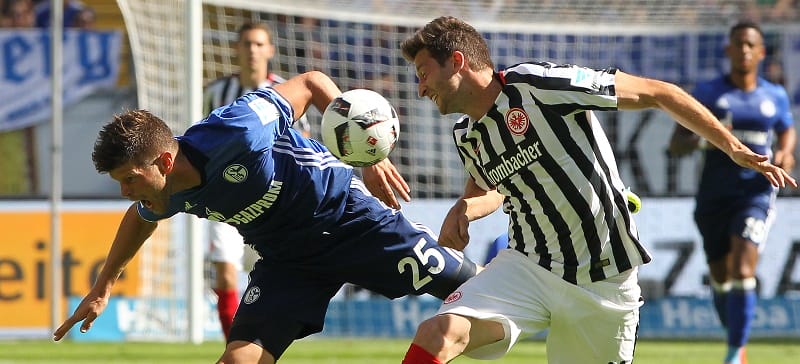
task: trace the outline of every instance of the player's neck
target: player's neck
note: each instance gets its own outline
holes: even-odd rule
[[[754,72],[740,73],[733,72],[729,74],[729,80],[738,88],[745,91],[751,91],[756,89],[758,81],[758,73]]]
[[[486,114],[495,102],[502,89],[502,85],[500,81],[494,77],[491,68],[487,71],[475,73],[475,77],[476,82],[469,84],[475,86],[471,89],[466,90],[474,95],[468,98],[465,113],[469,115],[472,120],[478,120]]]
[[[203,182],[199,171],[189,160],[184,153],[179,150],[175,158],[173,170],[170,174],[170,177],[173,191],[180,191],[189,189],[198,186]]]
[[[241,85],[246,88],[252,89],[256,89],[263,82],[268,79],[268,70],[259,71],[255,71],[243,69],[239,76],[239,80]]]

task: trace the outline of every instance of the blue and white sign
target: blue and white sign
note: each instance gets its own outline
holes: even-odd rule
[[[0,131],[18,129],[45,121],[52,116],[51,103],[51,63],[50,32],[45,29],[0,29],[0,101]],[[101,89],[115,87],[118,78],[120,58],[121,36],[118,31],[86,31],[74,29],[66,29],[64,33],[63,52],[63,103],[65,107],[76,103],[88,95]]]

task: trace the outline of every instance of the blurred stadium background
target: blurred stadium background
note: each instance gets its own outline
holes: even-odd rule
[[[762,75],[785,85],[792,99],[796,118],[800,118],[800,28],[797,1],[713,0],[522,1],[518,0],[429,1],[407,0],[273,0],[267,1],[221,0],[192,1],[174,0],[82,1],[97,11],[97,25],[91,30],[66,30],[64,60],[66,74],[77,63],[75,74],[106,80],[89,90],[77,92],[86,77],[67,80],[63,118],[63,196],[61,260],[63,303],[61,318],[66,317],[92,283],[127,203],[119,199],[117,186],[93,170],[89,154],[97,131],[113,112],[135,107],[148,109],[165,118],[178,134],[200,115],[198,100],[202,85],[220,76],[238,71],[232,49],[238,27],[245,21],[264,21],[271,26],[278,51],[271,68],[286,77],[314,68],[330,74],[342,89],[369,88],[383,93],[396,107],[402,120],[401,143],[391,156],[411,185],[414,201],[404,206],[405,213],[437,230],[452,200],[462,192],[464,175],[449,134],[453,118],[440,116],[430,103],[417,97],[414,70],[401,57],[396,47],[410,32],[440,14],[464,17],[486,35],[498,68],[533,58],[602,68],[614,65],[630,73],[667,80],[686,87],[724,72],[727,64],[722,51],[728,26],[740,18],[758,19],[767,33],[768,55]],[[46,70],[47,43],[40,40],[46,29],[0,29],[5,70],[0,96],[4,103],[0,118],[0,258],[0,338],[47,338],[51,328],[52,280],[50,194],[53,182],[52,133]],[[642,312],[641,336],[653,338],[721,338],[723,334],[709,300],[701,245],[691,218],[699,156],[677,159],[664,153],[673,124],[666,114],[654,111],[600,114],[615,149],[623,179],[643,197],[644,209],[637,217],[643,241],[656,257],[640,274],[649,301]],[[89,334],[71,335],[74,341],[221,341],[211,293],[194,300],[190,290],[198,284],[187,245],[204,246],[202,233],[180,218],[163,225],[127,270],[108,309]],[[800,234],[800,202],[796,191],[782,191],[777,219],[759,269],[761,300],[753,334],[756,338],[800,338]],[[417,323],[434,312],[439,303],[427,297],[391,301],[349,288],[332,302],[323,337],[410,337]],[[473,240],[466,253],[481,262],[491,241],[506,229],[505,216],[498,212],[470,227]],[[4,100],[18,100],[23,93],[28,101],[19,105]],[[312,126],[318,125],[319,113],[311,111]],[[27,95],[41,98],[38,104]]]

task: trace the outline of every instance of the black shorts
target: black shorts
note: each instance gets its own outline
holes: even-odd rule
[[[297,250],[307,246],[330,246],[325,252],[291,261],[263,257],[256,263],[233,323],[228,341],[240,340],[254,342],[267,350],[277,359],[294,340],[321,331],[329,301],[345,283],[351,283],[391,298],[412,295],[431,294],[442,299],[476,273],[476,266],[459,251],[438,246],[436,237],[428,228],[407,220],[401,212],[388,209],[375,198],[351,188],[346,210],[338,226],[308,241],[294,241]]]

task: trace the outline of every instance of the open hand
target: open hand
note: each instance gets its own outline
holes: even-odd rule
[[[401,207],[393,191],[397,191],[401,198],[407,202],[411,200],[409,193],[410,189],[407,183],[388,158],[387,158],[374,165],[362,168],[362,178],[366,186],[371,193],[387,205],[396,209],[400,209]]]
[[[749,150],[742,150],[738,151],[734,151],[731,157],[737,164],[757,171],[763,174],[770,182],[773,186],[782,188],[788,185],[792,187],[798,187],[796,180],[788,174],[786,170],[769,162],[769,158],[767,156],[754,153]]]
[[[91,327],[94,321],[102,312],[108,304],[108,298],[98,296],[90,292],[81,302],[74,312],[53,334],[53,340],[58,341],[63,338],[72,327],[78,322],[83,321],[80,330],[83,333],[87,332]]]

